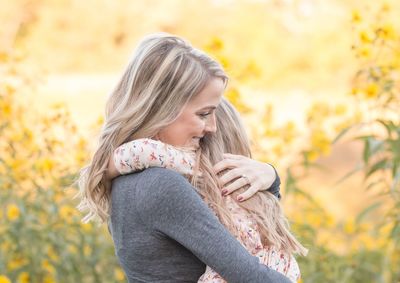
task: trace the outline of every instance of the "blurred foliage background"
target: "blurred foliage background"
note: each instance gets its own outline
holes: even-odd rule
[[[295,232],[310,250],[308,257],[298,258],[302,272],[302,282],[400,282],[400,165],[400,84],[400,1],[314,0],[164,0],[109,0],[0,0],[0,219],[0,283],[17,282],[121,282],[126,280],[115,257],[111,238],[106,227],[93,224],[81,224],[73,197],[78,190],[73,184],[80,168],[89,160],[102,119],[105,101],[127,62],[138,40],[148,32],[165,31],[185,37],[197,47],[203,49],[223,63],[231,79],[226,95],[241,112],[248,128],[256,158],[275,164],[283,181],[283,204]]]

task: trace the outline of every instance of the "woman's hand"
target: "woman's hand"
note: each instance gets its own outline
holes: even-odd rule
[[[223,186],[222,195],[228,195],[240,188],[250,184],[248,189],[237,197],[237,201],[243,201],[249,198],[259,191],[268,190],[277,177],[274,168],[269,164],[260,162],[240,155],[224,154],[224,159],[213,166],[216,174],[224,170],[229,169],[229,171],[224,174],[219,178],[222,186]]]

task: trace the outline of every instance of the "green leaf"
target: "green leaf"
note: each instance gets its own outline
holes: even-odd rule
[[[336,186],[340,184],[347,179],[359,171],[360,171],[364,168],[362,164],[358,164],[353,170],[349,172],[344,176],[337,181],[333,186]]]
[[[365,190],[367,191],[371,189],[377,185],[385,182],[385,178],[379,178],[379,179],[368,184],[368,185]]]
[[[377,122],[381,124],[385,127],[387,132],[390,138],[392,136],[392,132],[396,131],[396,129],[400,127],[396,126],[393,121],[387,121],[382,119],[378,119]]]
[[[365,179],[369,178],[369,177],[377,171],[380,170],[384,170],[388,167],[387,166],[389,160],[385,158],[384,158],[379,161],[375,163],[371,166],[370,167],[365,176]]]
[[[339,133],[334,139],[332,142],[332,144],[334,144],[338,141],[348,132],[355,127],[359,125],[352,125],[348,127],[347,127],[339,132]]]
[[[356,218],[355,222],[358,224],[360,224],[366,216],[375,210],[379,208],[382,204],[382,202],[377,202],[373,204],[364,209],[361,213],[360,212]]]

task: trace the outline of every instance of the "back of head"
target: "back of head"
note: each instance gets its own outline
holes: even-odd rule
[[[190,43],[179,37],[164,33],[157,33],[144,37],[137,47],[130,62],[116,87],[111,94],[106,105],[105,121],[99,139],[99,144],[89,165],[82,170],[79,180],[81,202],[78,207],[82,210],[88,210],[89,214],[83,220],[88,221],[98,216],[103,221],[107,219],[109,215],[110,190],[105,181],[105,172],[110,158],[114,149],[125,142],[139,138],[150,138],[154,136],[162,129],[176,119],[188,101],[201,91],[212,78],[221,78],[226,85],[228,79],[219,63],[214,60],[204,53],[192,47]]]
[[[201,145],[200,164],[200,168],[203,173],[203,181],[199,192],[210,204],[216,212],[222,222],[229,228],[232,233],[237,232],[233,227],[233,220],[230,212],[227,211],[224,199],[220,193],[217,176],[207,173],[212,171],[212,165],[223,159],[222,153],[228,153],[250,157],[251,155],[249,140],[239,114],[235,108],[224,98],[216,111],[217,125],[217,131],[213,134],[206,135]],[[308,252],[295,238],[291,233],[289,229],[286,217],[284,216],[282,208],[277,198],[269,193],[259,193],[244,202],[237,202],[237,204],[250,214],[257,223],[264,245],[271,245],[290,253],[298,253],[304,255]],[[248,185],[236,191],[231,195],[235,201],[240,193],[249,188]]]

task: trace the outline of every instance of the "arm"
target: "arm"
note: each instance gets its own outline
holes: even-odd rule
[[[184,177],[170,170],[163,170],[163,174],[158,174],[150,185],[151,189],[146,188],[136,191],[136,199],[142,200],[135,203],[138,214],[149,227],[149,228],[160,232],[175,240],[188,249],[202,261],[213,269],[229,282],[282,282],[287,283],[291,282],[285,276],[260,264],[258,258],[251,255],[244,248],[222,225]]]
[[[194,166],[195,158],[194,153],[187,151],[180,150],[172,146],[159,141],[146,138],[131,141],[123,144],[116,149],[108,164],[107,178],[112,179],[120,175],[123,175],[139,171],[149,167],[162,167],[174,170],[182,174],[192,174]]]

